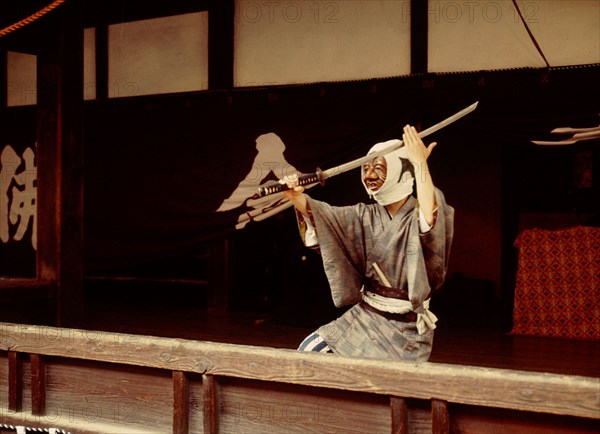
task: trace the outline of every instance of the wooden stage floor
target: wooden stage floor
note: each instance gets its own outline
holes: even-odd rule
[[[96,305],[88,311],[86,328],[96,330],[241,344],[294,349],[313,328],[283,325],[265,315],[246,313],[208,312],[202,309],[147,306],[135,309],[124,306],[117,307]],[[502,368],[519,370],[600,377],[600,341],[571,340],[548,337],[514,336],[497,331],[450,328],[438,323],[430,362]]]

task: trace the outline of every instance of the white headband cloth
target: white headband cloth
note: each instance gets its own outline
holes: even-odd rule
[[[387,166],[387,172],[386,179],[380,189],[374,192],[369,189],[364,181],[364,170],[361,170],[361,180],[369,196],[374,198],[378,203],[384,206],[397,202],[405,198],[411,194],[413,190],[414,179],[408,167],[404,167],[404,162],[408,162],[405,148],[401,148],[383,155]],[[397,138],[375,144],[369,151],[367,155],[400,142]]]

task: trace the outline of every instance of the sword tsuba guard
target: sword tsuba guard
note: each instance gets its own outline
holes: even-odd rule
[[[319,183],[322,186],[326,185],[325,184],[325,179],[324,172],[318,167],[317,167],[315,172]]]

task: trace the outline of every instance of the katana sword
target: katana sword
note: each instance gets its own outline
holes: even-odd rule
[[[399,141],[379,150],[349,162],[331,168],[323,171],[318,167],[314,173],[299,175],[295,185],[304,186],[318,183],[324,185],[326,179],[353,169],[373,160],[373,159],[401,148],[404,146],[403,140]],[[470,113],[477,108],[478,102],[476,102],[438,123],[418,133],[419,138],[423,138],[434,133],[456,121]],[[284,181],[281,180],[268,183],[258,188],[258,196],[263,197],[290,189]]]

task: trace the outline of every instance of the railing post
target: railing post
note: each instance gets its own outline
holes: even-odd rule
[[[203,374],[202,377],[202,385],[204,400],[204,433],[211,434],[216,434],[219,430],[219,414],[218,412],[220,407],[219,402],[218,383],[213,375]]]
[[[390,400],[392,423],[392,434],[408,434],[408,410],[406,400],[403,398],[391,396]]]
[[[8,354],[9,395],[8,410],[14,412],[20,412],[22,408],[22,387],[23,383],[22,362],[22,354],[14,351],[9,351]]]
[[[37,354],[31,354],[30,357],[31,381],[32,414],[38,416],[44,415],[46,411],[46,366],[44,358]]]
[[[432,417],[432,434],[449,434],[449,420],[448,405],[447,401],[435,399],[432,399],[431,403]]]
[[[189,379],[186,373],[181,371],[173,371],[172,375],[173,377],[173,434],[188,434],[189,430]]]

